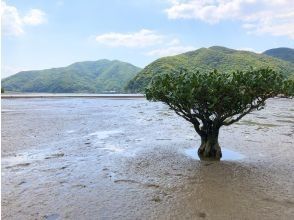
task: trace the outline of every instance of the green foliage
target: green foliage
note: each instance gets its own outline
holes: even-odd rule
[[[66,67],[35,71],[24,71],[2,80],[2,86],[4,86],[6,90],[10,91],[27,92],[41,92],[64,93],[104,93],[112,91],[118,92],[123,92],[126,85],[141,69],[128,63],[117,61],[99,60],[97,61],[88,61],[75,63]]]
[[[244,71],[237,71],[230,73],[225,72],[221,73],[215,70],[208,73],[196,71],[188,71],[184,69],[171,73],[167,73],[159,74],[153,78],[146,90],[146,96],[148,100],[157,101],[161,101],[165,103],[178,114],[198,127],[200,124],[199,121],[204,125],[210,124],[217,128],[223,125],[229,125],[239,120],[245,115],[254,110],[262,109],[267,99],[282,94],[287,97],[294,96],[294,80],[284,80],[283,75],[268,68],[263,69]]]
[[[268,67],[276,71],[280,72],[286,77],[294,78],[294,64],[275,58],[266,55],[245,51],[240,51],[222,47],[215,46],[208,48],[202,48],[197,50],[174,56],[160,58],[147,66],[128,83],[128,90],[132,92],[143,92],[154,75],[155,76],[164,73],[171,73],[179,68],[183,68],[193,72],[195,71],[199,71],[203,73],[207,73],[217,69],[221,72],[231,72],[239,70],[248,71],[253,67],[257,69]]]
[[[286,80],[283,86],[283,95],[286,97],[293,97],[294,95],[294,78],[293,78]]]
[[[284,60],[289,62],[294,63],[294,49],[288,48],[274,48],[276,49],[271,49],[264,52],[263,53],[263,54]]]
[[[5,88],[1,87],[1,93],[4,93],[4,89]]]

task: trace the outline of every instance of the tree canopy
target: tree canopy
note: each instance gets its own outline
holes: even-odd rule
[[[267,99],[272,97],[279,96],[290,97],[294,95],[294,81],[285,79],[281,74],[268,68],[246,71],[236,71],[232,73],[221,73],[216,70],[206,73],[201,73],[198,71],[189,71],[182,69],[173,73],[165,74],[160,74],[153,78],[146,90],[146,96],[148,100],[157,101],[161,101],[165,103],[179,115],[193,124],[196,131],[201,137],[207,137],[213,134],[217,134],[220,127],[224,125],[229,125],[239,120],[247,114],[255,110],[259,110],[263,108]]]

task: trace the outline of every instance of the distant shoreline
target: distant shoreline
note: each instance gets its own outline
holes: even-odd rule
[[[146,97],[142,94],[77,94],[71,93],[67,94],[63,93],[58,94],[46,93],[30,93],[26,94],[1,94],[1,98],[3,99],[22,98],[102,98],[117,99],[121,99],[132,98],[130,99],[137,98],[144,98]]]

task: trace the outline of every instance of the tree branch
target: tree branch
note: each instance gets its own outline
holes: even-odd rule
[[[187,112],[186,112],[180,107],[178,107],[169,103],[166,102],[166,103],[170,108],[174,110],[176,114],[182,117],[186,120],[192,123],[193,124],[195,129],[197,133],[201,136],[203,133],[200,128],[200,124],[198,120],[194,117],[193,116],[191,113]]]
[[[262,101],[261,101],[256,105],[251,105],[250,108],[245,111],[236,118],[231,120],[232,121],[227,122],[223,121],[222,124],[226,126],[230,125],[238,121],[244,117],[246,115],[252,111],[252,110],[257,109],[263,104],[265,100]],[[234,113],[233,115],[235,115]]]

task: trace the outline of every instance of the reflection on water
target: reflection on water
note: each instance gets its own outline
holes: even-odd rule
[[[227,161],[241,160],[245,158],[245,156],[237,152],[224,148],[222,148],[222,156],[221,160],[229,160]],[[197,148],[189,148],[184,150],[184,154],[196,160],[199,160],[199,157],[197,152]]]

